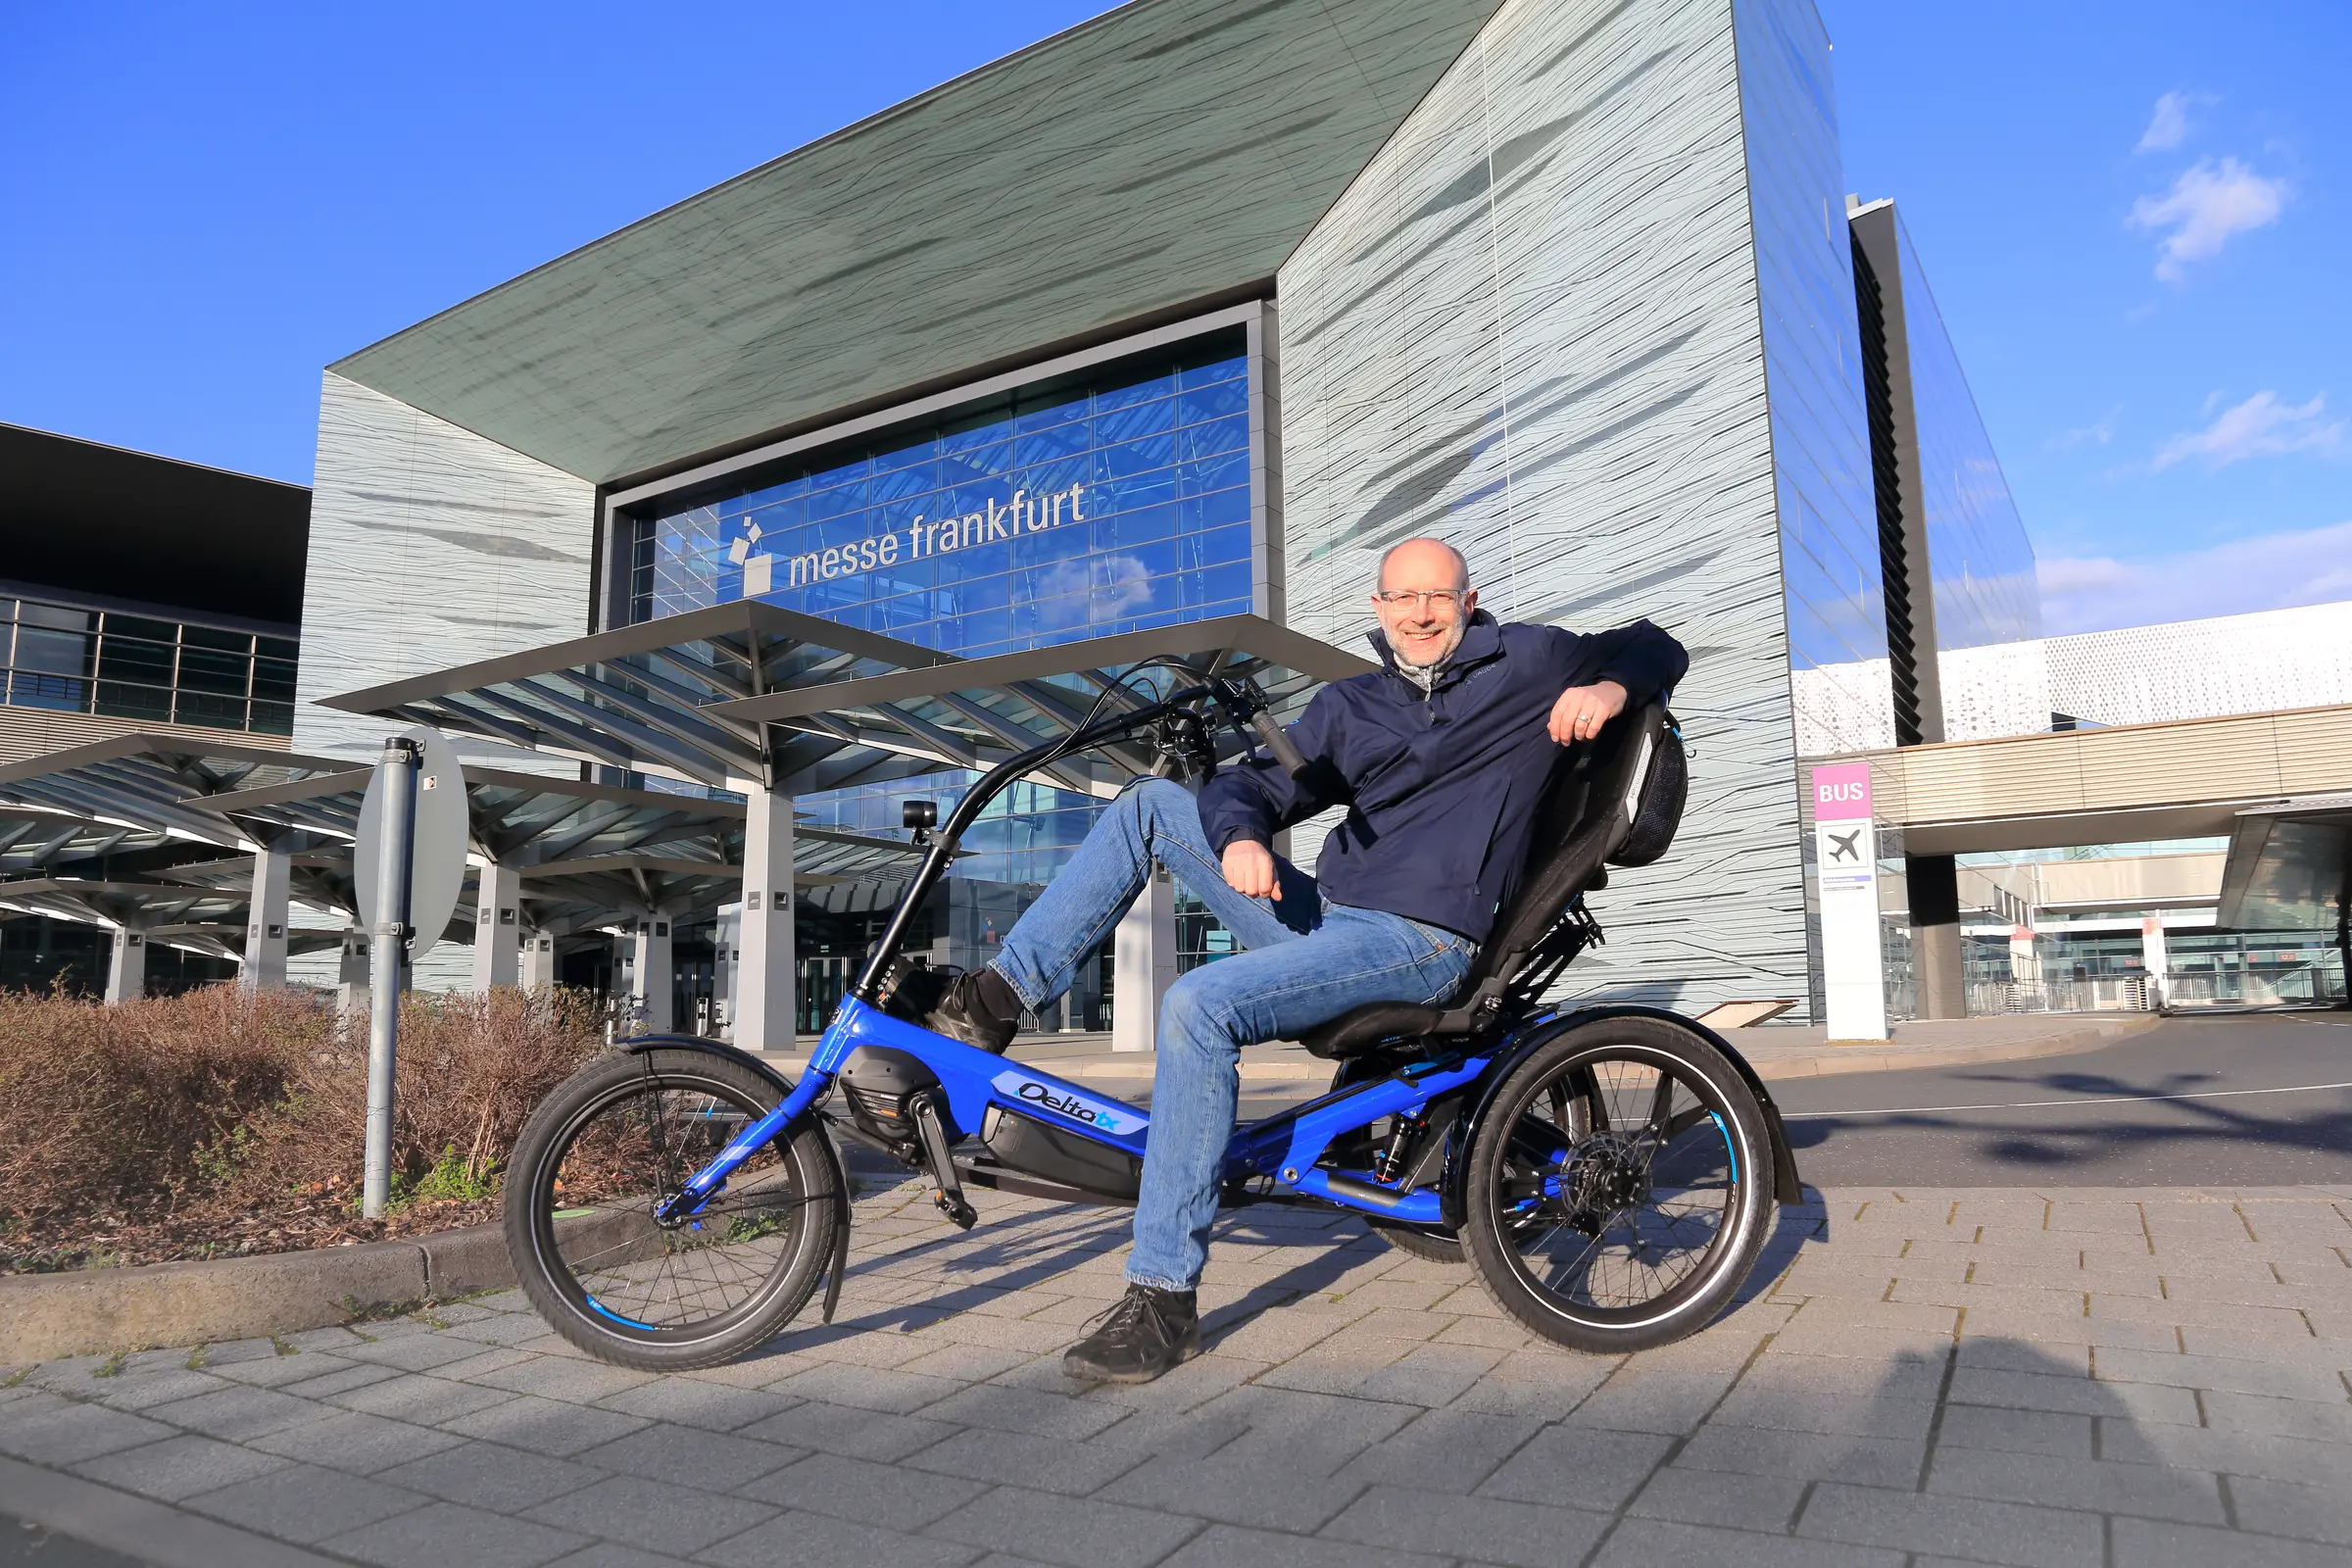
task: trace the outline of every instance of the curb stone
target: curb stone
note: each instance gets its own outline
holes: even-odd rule
[[[463,1227],[416,1238],[242,1257],[0,1277],[0,1361],[37,1361],[67,1356],[248,1339],[332,1326],[428,1302],[508,1287],[516,1281],[500,1225]]]

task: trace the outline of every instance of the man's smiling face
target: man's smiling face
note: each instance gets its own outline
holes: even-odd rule
[[[1374,601],[1390,649],[1401,662],[1423,668],[1442,662],[1457,648],[1476,604],[1477,592],[1468,586],[1466,564],[1457,552],[1438,540],[1414,539],[1393,548],[1383,560]]]

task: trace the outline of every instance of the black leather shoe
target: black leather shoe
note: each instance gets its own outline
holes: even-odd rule
[[[1018,1029],[1020,1000],[995,971],[984,968],[955,976],[921,1023],[925,1028],[993,1054],[1004,1054]]]
[[[1065,1374],[1088,1383],[1137,1384],[1152,1381],[1201,1352],[1196,1292],[1171,1292],[1131,1283],[1124,1296],[1097,1320],[1095,1331],[1064,1354]]]

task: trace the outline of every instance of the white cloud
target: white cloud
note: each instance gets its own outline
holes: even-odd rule
[[[2212,547],[2128,561],[2105,557],[2044,560],[2038,568],[2045,633],[2052,636],[2352,600],[2352,520],[2320,528],[2264,535]]]
[[[2122,412],[2120,406],[2090,425],[2061,431],[2048,438],[2044,444],[2048,450],[2066,450],[2088,443],[2107,445],[2113,438],[2117,421]]]
[[[2135,148],[2139,152],[2163,151],[2179,147],[2190,131],[2189,115],[2192,109],[2210,105],[2217,101],[2209,94],[2184,91],[2169,91],[2160,96],[2156,103],[2149,122]]]
[[[2155,271],[2160,279],[2179,282],[2184,274],[2184,264],[2217,254],[2231,234],[2265,226],[2277,220],[2290,191],[2285,181],[2263,176],[2232,157],[2203,161],[2181,174],[2165,196],[2140,196],[2127,220],[2133,226],[2165,231]]]
[[[2200,459],[2210,470],[2250,458],[2307,452],[2332,453],[2343,446],[2346,420],[2325,420],[2325,395],[2318,394],[2300,406],[2286,404],[2273,391],[2266,389],[2228,409],[2203,429],[2176,434],[2161,445],[2151,463],[2157,470],[2189,459]],[[2208,399],[2207,413],[2217,399]]]

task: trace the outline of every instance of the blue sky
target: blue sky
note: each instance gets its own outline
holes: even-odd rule
[[[328,361],[692,192],[1102,8],[1088,0],[882,4],[804,5],[21,6],[10,9],[0,108],[0,201],[13,241],[0,249],[0,418],[304,482],[309,480],[318,370]],[[2352,223],[2345,213],[2352,10],[2333,0],[2247,6],[1823,0],[1834,39],[1848,189],[1900,204],[2040,555],[2053,631],[2352,597]]]

